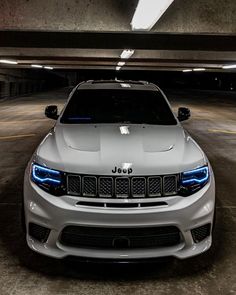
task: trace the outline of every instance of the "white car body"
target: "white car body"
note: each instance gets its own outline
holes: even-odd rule
[[[27,244],[32,250],[56,258],[63,258],[67,256],[75,256],[86,258],[92,258],[126,260],[154,258],[166,256],[173,256],[179,258],[187,258],[204,252],[209,249],[212,243],[212,231],[215,203],[215,185],[213,171],[205,154],[197,144],[183,128],[176,117],[176,125],[120,124],[65,124],[60,121],[66,105],[54,127],[46,136],[36,150],[25,171],[24,190],[24,206]],[[81,194],[73,195],[68,191],[60,196],[55,196],[44,190],[32,180],[32,163],[36,163],[41,166],[67,173],[71,175],[95,176],[98,183],[99,176],[112,177],[113,183],[119,176],[127,179],[131,182],[133,177],[141,177],[140,184],[145,177],[145,189],[150,190],[150,176],[161,176],[163,190],[164,176],[175,175],[178,182],[180,173],[208,165],[209,171],[209,181],[200,189],[188,196],[182,196],[177,192],[173,195],[164,195],[152,197],[106,197],[100,196],[92,197]],[[81,246],[80,241],[70,244],[62,242],[62,230],[70,226],[72,233],[76,226],[85,229],[84,242],[87,238],[86,233],[93,229],[95,233],[102,229],[109,238],[113,239],[111,247],[106,245],[101,247]],[[130,88],[122,87],[119,82],[112,83],[96,83],[88,82],[80,84],[70,93],[69,102],[75,91],[82,89],[94,89],[100,91],[104,89],[121,89],[126,92],[130,89],[160,91],[167,102],[165,95],[154,84],[140,83],[128,83]],[[154,245],[149,246],[148,242],[151,237],[143,233],[164,227],[158,239],[162,239],[166,226],[171,231],[174,226],[179,232],[179,240],[175,243],[165,245],[165,239],[161,240],[160,247],[156,240],[152,241]],[[46,240],[40,240],[31,235],[29,231],[29,223],[41,226],[49,230]],[[200,241],[195,241],[191,231],[205,225],[209,225],[209,233]],[[146,245],[132,247],[133,239],[139,244],[138,238],[148,241]],[[140,230],[142,237],[131,236]],[[112,231],[116,232],[114,237]],[[132,190],[134,185],[132,181]]]

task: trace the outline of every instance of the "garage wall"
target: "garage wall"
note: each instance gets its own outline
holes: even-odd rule
[[[17,96],[26,94],[31,93],[38,92],[68,85],[67,79],[59,76],[54,73],[50,73],[37,71],[27,70],[18,70],[0,69],[0,99],[4,98]]]

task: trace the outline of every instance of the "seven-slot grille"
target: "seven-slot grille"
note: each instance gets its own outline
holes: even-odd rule
[[[85,197],[120,198],[128,198],[157,197],[175,195],[177,192],[177,184],[178,176],[176,175],[157,176],[143,177],[139,176],[135,177],[117,176],[117,177],[81,175],[67,175],[67,193],[73,195]]]

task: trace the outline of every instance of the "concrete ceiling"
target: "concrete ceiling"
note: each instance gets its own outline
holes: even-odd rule
[[[28,30],[67,31],[115,31],[113,32],[131,31],[131,27],[130,23],[138,2],[138,0],[50,0],[33,0],[29,1],[23,0],[0,0],[0,7],[1,14],[0,23],[0,28],[10,30]],[[170,6],[161,18],[152,29],[153,32],[168,32],[191,33],[222,33],[229,34],[236,33],[236,0],[174,0],[173,4]]]
[[[30,68],[32,64],[48,65],[58,69],[115,69],[123,48],[135,49],[134,55],[128,60],[122,70],[182,70],[188,68],[203,67],[211,71],[224,71],[222,65],[236,63],[236,0],[200,0],[196,1],[186,0],[175,0],[149,33],[131,32],[130,23],[138,0],[67,0],[63,1],[55,0],[46,1],[0,0],[0,6],[1,15],[0,22],[0,59],[12,59],[18,61],[17,65],[0,64],[0,68]],[[226,71],[235,71],[234,68]]]

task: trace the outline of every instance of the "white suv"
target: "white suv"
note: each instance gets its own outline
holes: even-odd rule
[[[156,85],[146,82],[124,81],[87,81],[74,88],[61,114],[57,115],[57,106],[48,106],[45,111],[46,116],[56,120],[56,124],[39,145],[25,171],[23,218],[26,230],[27,245],[34,251],[57,258],[63,258],[70,255],[82,258],[93,258],[122,260],[143,259],[165,256],[174,256],[178,258],[186,258],[202,253],[210,248],[212,241],[212,233],[215,203],[215,185],[213,172],[207,157],[198,145],[183,128],[179,122],[189,118],[191,112],[186,108],[179,108],[178,117],[174,115],[164,94]]]

